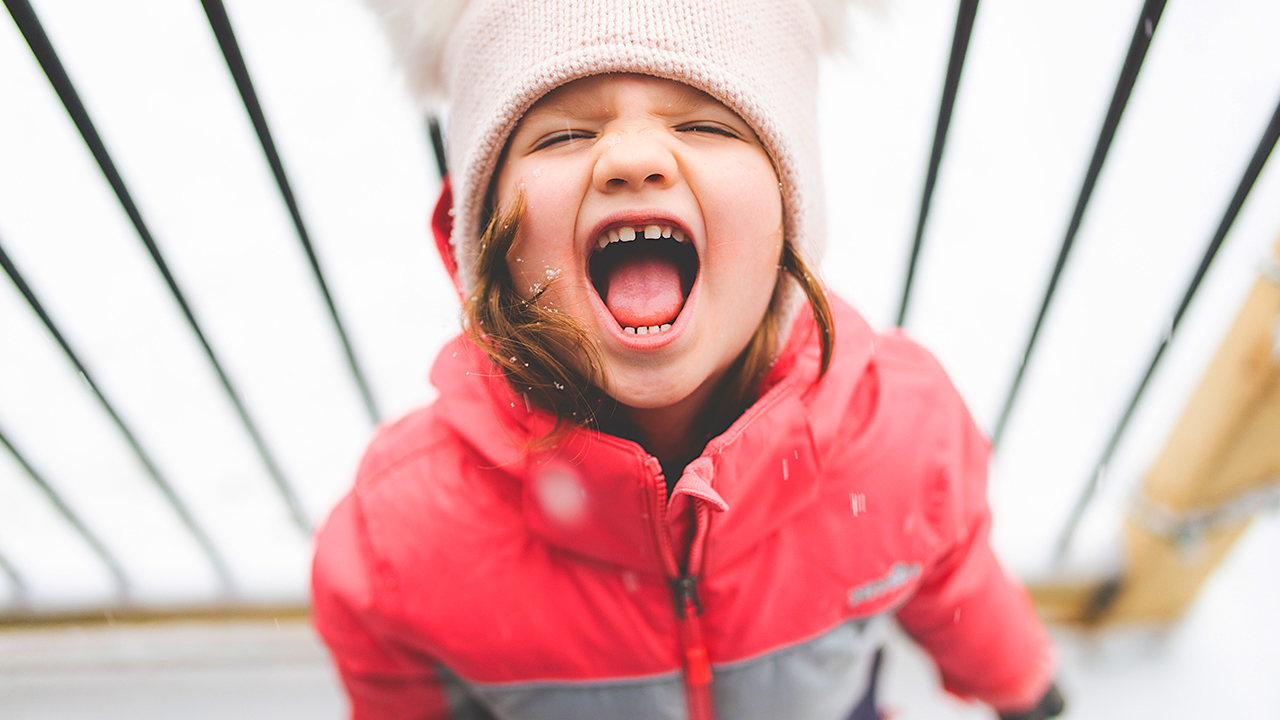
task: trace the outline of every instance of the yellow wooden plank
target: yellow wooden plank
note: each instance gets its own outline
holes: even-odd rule
[[[1162,452],[1142,485],[1146,498],[1178,514],[1214,508],[1280,476],[1280,360],[1276,352],[1277,318],[1280,314],[1280,285],[1265,277],[1258,280]],[[1187,608],[1205,580],[1246,527],[1247,519],[1229,527],[1216,528],[1189,542],[1177,542],[1156,534],[1132,514],[1125,527],[1127,565],[1122,587],[1104,617],[1108,622],[1173,620]],[[1275,252],[1280,263],[1280,243]]]
[[[1218,472],[1229,449],[1276,378],[1280,366],[1274,355],[1274,329],[1280,309],[1280,286],[1261,277],[1255,284],[1222,346],[1187,405],[1181,418],[1144,482],[1144,488],[1150,498],[1175,510],[1216,503],[1235,493],[1240,486],[1258,480],[1229,474],[1230,482],[1209,484],[1210,475]],[[1280,256],[1280,244],[1275,251]]]
[[[1280,337],[1280,284],[1264,276],[1257,281],[1160,454],[1142,483],[1146,499],[1176,517],[1221,506],[1247,491],[1280,478]],[[1187,609],[1203,583],[1243,531],[1248,520],[1209,530],[1189,543],[1164,537],[1142,522],[1143,516],[1135,511],[1125,523],[1126,566],[1118,587],[1101,582],[1032,586],[1032,593],[1047,620],[1071,623],[1171,621]],[[1280,242],[1275,249],[1276,262],[1280,265]]]
[[[111,610],[55,612],[20,612],[16,611],[0,614],[0,633],[8,629],[38,626],[142,624],[174,622],[205,621],[249,621],[275,619],[282,620],[306,619],[311,615],[309,606],[301,604],[283,605],[218,605],[160,608],[126,607]]]
[[[1213,503],[1237,495],[1240,489],[1247,488],[1280,476],[1280,370],[1272,372],[1271,380],[1243,427],[1239,428],[1232,444],[1220,463],[1202,484],[1200,498]]]
[[[1029,583],[1027,587],[1041,618],[1046,622],[1057,624],[1079,624],[1087,622],[1087,609],[1102,584],[1096,580],[1072,582],[1039,582]]]
[[[1128,562],[1121,589],[1114,601],[1096,620],[1112,623],[1141,622],[1170,622],[1180,616],[1195,597],[1204,581],[1226,554],[1245,529],[1244,523],[1229,529],[1208,532],[1196,545],[1184,548],[1152,534],[1134,522],[1125,522],[1125,534]]]

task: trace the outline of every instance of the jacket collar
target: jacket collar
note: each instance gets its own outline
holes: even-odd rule
[[[537,408],[529,408],[474,343],[459,336],[442,350],[430,377],[440,391],[439,414],[480,456],[488,469],[522,482],[523,514],[529,530],[552,545],[578,555],[643,572],[663,572],[652,517],[659,507],[653,500],[663,484],[659,463],[636,443],[592,430],[573,429],[549,451],[532,450],[533,442],[554,428],[554,418]],[[821,352],[811,314],[803,311],[791,328],[790,338],[764,383],[764,394],[725,432],[710,441],[701,455],[686,467],[666,504],[667,520],[679,532],[691,504],[704,503],[712,512],[704,573],[748,549],[815,500],[820,489],[826,432],[815,436],[810,399],[822,391],[825,380],[817,380]],[[851,309],[837,301],[841,324],[841,350],[831,368],[860,375],[872,356],[871,330]]]

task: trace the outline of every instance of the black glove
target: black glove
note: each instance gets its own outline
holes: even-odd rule
[[[1017,714],[1004,714],[1000,716],[1001,720],[1044,720],[1058,716],[1064,709],[1065,704],[1061,694],[1055,684],[1052,684],[1042,698],[1032,709]]]

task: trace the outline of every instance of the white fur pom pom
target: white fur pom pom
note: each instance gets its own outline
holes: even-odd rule
[[[365,4],[377,15],[388,37],[397,62],[404,69],[409,88],[414,97],[427,106],[443,102],[445,90],[442,69],[445,44],[468,4],[468,0],[365,0]]]
[[[839,54],[850,50],[850,23],[847,9],[854,4],[873,11],[882,10],[887,0],[809,0],[822,27],[824,48],[828,53]]]

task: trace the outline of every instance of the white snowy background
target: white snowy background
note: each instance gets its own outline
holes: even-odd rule
[[[11,283],[0,280],[0,428],[121,562],[140,607],[305,602],[310,540],[297,530],[202,351],[23,39],[6,15],[0,18],[0,242],[90,371],[230,564],[237,594],[221,597],[214,572],[83,382]],[[199,3],[194,0],[33,0],[34,7],[205,332],[311,519],[319,520],[347,487],[371,428],[292,225]],[[990,489],[997,551],[1025,579],[1049,574],[1053,542],[1160,339],[1280,97],[1280,5],[1270,0],[1173,0],[1165,11],[1088,211],[994,466]],[[907,329],[941,358],[982,426],[992,429],[1030,331],[1142,5],[1139,0],[1083,0],[1067,3],[985,0],[979,9],[933,204]],[[373,19],[352,0],[227,0],[228,11],[335,300],[384,416],[393,417],[435,396],[425,377],[437,348],[458,330],[458,306],[426,227],[439,188],[422,117],[409,103]],[[879,327],[893,324],[905,272],[956,15],[956,2],[890,0],[879,11],[855,13],[851,54],[826,63],[820,110],[830,231],[823,277]],[[1076,682],[1076,717],[1277,717],[1280,632],[1269,608],[1280,606],[1280,529],[1270,516],[1254,526],[1217,577],[1183,623],[1159,637],[1062,638],[1065,683]],[[1119,564],[1119,520],[1280,234],[1280,160],[1273,159],[1258,180],[1120,446],[1069,560],[1072,573],[1102,572]],[[26,581],[24,596],[0,573],[0,613],[106,610],[117,605],[110,574],[8,453],[0,453],[0,554]],[[917,717],[965,713],[952,704]]]

